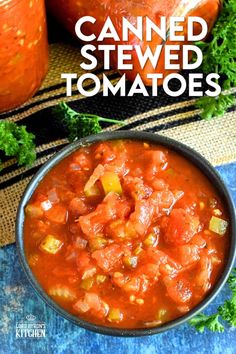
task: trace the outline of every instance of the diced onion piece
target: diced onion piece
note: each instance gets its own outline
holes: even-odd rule
[[[109,312],[108,317],[107,316],[108,321],[113,322],[119,322],[123,319],[123,315],[120,309],[118,308],[111,308]]]
[[[106,302],[102,301],[101,300],[102,306],[102,311],[104,316],[108,316],[107,315],[109,311],[109,306]]]
[[[154,320],[156,321],[144,322],[145,327],[149,327],[147,328],[151,327],[155,327],[160,325],[163,323],[159,320]]]
[[[120,195],[122,194],[122,187],[120,181],[120,180],[117,174],[113,172],[108,171],[104,173],[104,175],[100,178],[105,194],[111,193],[109,192],[114,192]]]
[[[221,216],[222,215],[222,211],[221,213],[220,209],[214,209],[213,211],[213,215],[216,216]]]
[[[50,190],[47,194],[48,198],[51,203],[56,203],[60,201],[59,197],[58,196],[56,188],[54,188]]]
[[[68,254],[65,259],[67,261],[75,260],[77,256],[77,252],[74,250]]]
[[[98,188],[95,184],[100,178],[104,173],[104,166],[100,164],[94,169],[94,170],[92,174],[86,184],[84,188],[84,192],[87,197],[97,196],[101,193],[100,192]]]
[[[38,205],[31,204],[27,205],[25,209],[25,213],[29,216],[33,218],[39,218],[43,216],[43,211],[39,205]]]
[[[84,301],[80,300],[76,302],[73,307],[76,311],[83,313],[84,313],[90,310],[90,306]]]
[[[96,267],[91,267],[93,268],[90,268],[84,271],[82,278],[82,279],[86,279],[92,277],[96,272]]]
[[[178,306],[177,309],[178,311],[184,314],[185,313],[186,313],[190,311],[190,307],[187,305],[181,305],[183,306]]]
[[[46,211],[52,208],[52,202],[51,204],[50,200],[46,200],[41,203],[41,208],[45,211]]]
[[[136,298],[136,303],[139,305],[143,305],[144,304],[144,300],[140,298],[138,298],[137,300]]]
[[[55,254],[60,250],[63,245],[63,243],[62,241],[57,239],[52,235],[47,235],[43,240],[40,245],[39,247],[41,250],[51,254]]]
[[[211,255],[211,261],[213,265],[217,265],[221,264],[221,262],[220,257],[219,259],[216,255],[212,254],[214,255]]]
[[[132,301],[132,303],[136,300],[136,296],[134,295],[130,295],[129,299],[131,303]]]
[[[80,284],[80,288],[85,289],[83,290],[87,290],[91,289],[94,283],[94,279],[91,277],[89,278],[83,279],[81,283]]]
[[[113,277],[116,278],[123,277],[123,274],[120,272],[114,272]]]
[[[79,249],[85,249],[87,245],[88,241],[80,237],[77,237],[75,241],[75,247]]]
[[[143,145],[145,149],[148,149],[150,146],[150,144],[145,142],[144,141]]]
[[[76,295],[75,291],[71,289],[66,286],[60,285],[55,285],[57,286],[52,286],[48,291],[48,293],[50,296],[62,298],[63,300],[72,301],[76,299]]]
[[[228,222],[222,219],[215,216],[212,216],[210,221],[209,224],[209,230],[218,234],[222,236],[223,235],[225,234],[227,229],[228,223]]]

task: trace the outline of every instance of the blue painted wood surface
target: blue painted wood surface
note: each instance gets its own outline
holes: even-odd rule
[[[65,320],[58,315],[52,310],[37,296],[32,288],[29,284],[19,264],[15,245],[3,247],[0,251],[0,260],[1,264],[0,273],[1,286],[0,291],[1,316],[0,329],[1,334],[0,339],[0,353],[17,353],[32,354],[36,353],[49,354],[70,354],[74,353],[83,354],[98,354],[102,353],[111,354],[154,354],[158,353],[169,354],[181,353],[182,354],[211,354],[232,354],[236,353],[236,329],[234,330],[227,328],[224,333],[219,334],[211,333],[207,331],[203,334],[198,333],[187,325],[183,325],[176,329],[161,334],[148,337],[134,338],[126,338],[110,337],[92,333],[76,326]],[[46,338],[16,338],[15,331],[16,323],[24,319],[27,314],[33,314],[40,321],[45,322],[46,326]],[[236,206],[236,163],[217,168],[230,190],[233,196]],[[205,312],[212,313],[217,306],[230,294],[226,286]]]

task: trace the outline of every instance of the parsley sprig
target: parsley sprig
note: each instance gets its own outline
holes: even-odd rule
[[[236,0],[224,0],[223,4],[223,8],[217,21],[211,33],[211,40],[207,42],[202,41],[195,43],[203,52],[203,61],[201,67],[202,71],[207,74],[213,72],[219,73],[223,82],[222,85],[224,91],[236,86],[236,8]],[[202,97],[197,100],[196,105],[197,107],[203,109],[200,114],[203,119],[210,119],[213,117],[221,116],[236,102],[233,94],[226,94],[222,93],[216,97]]]
[[[189,321],[189,324],[194,327],[198,332],[203,333],[205,329],[207,329],[213,332],[223,332],[225,327],[224,328],[224,323],[220,322],[220,318],[227,323],[232,327],[236,327],[236,268],[234,268],[231,273],[229,277],[227,282],[229,287],[231,291],[231,298],[226,300],[222,305],[218,307],[216,314],[210,315],[206,315],[202,313],[199,314]]]
[[[61,102],[53,109],[53,113],[55,117],[60,124],[65,130],[67,132],[69,141],[73,141],[80,138],[93,134],[97,134],[97,133],[101,132],[102,128],[99,122],[104,122],[122,125],[123,123],[122,121],[106,118],[101,117],[97,115],[77,112],[68,106],[65,102]]]
[[[14,157],[17,159],[18,165],[31,165],[35,161],[36,157],[35,147],[34,140],[35,136],[27,131],[25,126],[21,126],[16,124],[16,123],[4,120],[0,120],[0,149],[6,156],[10,157]],[[1,160],[0,162],[0,169],[1,167]]]

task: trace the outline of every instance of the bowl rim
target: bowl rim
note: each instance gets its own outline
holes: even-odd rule
[[[44,301],[48,305],[61,316],[73,323],[83,328],[97,333],[114,336],[129,337],[136,337],[157,334],[173,328],[186,322],[204,309],[218,294],[226,282],[234,263],[236,252],[236,221],[234,205],[232,198],[224,182],[219,174],[211,164],[201,155],[193,149],[183,143],[167,137],[153,133],[138,131],[127,131],[120,130],[111,132],[104,132],[86,137],[69,144],[54,155],[45,163],[40,168],[28,184],[22,196],[17,210],[15,231],[16,233],[16,242],[18,255],[20,263],[25,272],[27,278],[36,292]],[[178,318],[159,326],[148,328],[118,328],[99,325],[89,322],[71,314],[61,307],[49,297],[40,285],[28,264],[24,250],[24,234],[23,230],[24,222],[24,209],[39,183],[50,170],[62,160],[81,147],[95,143],[110,140],[116,140],[118,139],[135,140],[149,142],[166,147],[178,153],[194,164],[210,180],[215,184],[215,188],[226,203],[230,221],[230,243],[228,259],[223,272],[210,292],[201,302],[187,313]]]

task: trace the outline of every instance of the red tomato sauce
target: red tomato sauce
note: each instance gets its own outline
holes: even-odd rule
[[[0,112],[6,111],[22,104],[36,92],[45,76],[48,68],[48,49],[45,8],[43,0],[5,0],[0,2],[0,65],[1,73],[0,96]]]
[[[203,18],[207,22],[209,33],[219,13],[221,4],[219,0],[207,0],[203,1],[199,0],[168,0],[144,0],[140,1],[134,0],[127,1],[123,0],[119,1],[115,0],[104,0],[100,1],[92,0],[86,2],[75,0],[47,0],[46,4],[51,13],[57,17],[60,22],[74,35],[75,33],[75,25],[79,18],[83,16],[93,16],[96,20],[96,24],[84,23],[83,30],[85,35],[94,34],[98,36],[102,28],[107,17],[109,17],[114,25],[120,38],[122,38],[122,17],[127,18],[135,27],[137,19],[137,16],[148,17],[159,27],[161,16],[165,16],[168,24],[170,16],[178,16],[186,18],[183,24],[185,39],[187,32],[187,20],[189,16],[198,16]],[[154,69],[150,60],[148,60],[143,68],[140,64],[137,54],[134,49],[125,52],[132,55],[133,70],[129,70],[125,71],[127,79],[133,81],[138,73],[146,85],[152,85],[151,79],[147,77],[148,74],[157,73],[163,73],[164,77],[176,70],[165,69],[165,53],[163,49],[157,65]],[[157,45],[161,45],[163,41],[159,35],[155,34],[151,42],[145,40],[141,41],[135,36],[131,34],[128,41],[117,42],[112,39],[105,39],[103,44],[110,44],[114,45],[125,44],[136,45],[140,46],[143,52],[149,47],[154,54]],[[172,62],[182,64],[182,46],[188,43],[187,41],[173,42],[168,39],[165,44],[180,45],[180,51],[177,52],[179,59]],[[111,53],[112,66],[117,69],[117,61],[118,56],[117,49]],[[195,24],[194,29],[195,34],[199,33],[199,26]],[[97,45],[99,44],[96,40],[93,44]],[[161,78],[157,84],[162,84]]]
[[[156,326],[181,316],[186,313],[201,301],[215,284],[224,267],[229,243],[228,226],[228,215],[216,190],[202,172],[186,159],[175,152],[164,147],[139,141],[123,140],[114,140],[80,148],[53,168],[40,183],[25,209],[24,241],[27,258],[33,272],[43,289],[62,307],[71,313],[90,322],[113,327],[128,328],[140,328]]]

